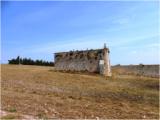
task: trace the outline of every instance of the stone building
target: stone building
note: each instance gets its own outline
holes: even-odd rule
[[[99,73],[105,76],[111,76],[111,69],[109,55],[109,50],[104,44],[104,48],[103,49],[87,50],[81,51],[77,51],[63,52],[55,53],[54,59],[55,61],[55,69],[57,70],[74,71],[86,71],[90,72]]]

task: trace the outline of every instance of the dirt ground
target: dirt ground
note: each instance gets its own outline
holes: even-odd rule
[[[22,65],[1,65],[1,118],[5,119],[9,119],[42,118],[66,118],[70,119],[72,118],[77,119],[75,118],[92,119],[90,118],[99,119],[152,119],[159,119],[159,82],[158,78],[150,78],[138,76],[126,75],[116,75],[113,70],[113,77],[107,78],[97,74],[75,73],[70,73],[60,72],[54,71],[53,67],[26,66]]]

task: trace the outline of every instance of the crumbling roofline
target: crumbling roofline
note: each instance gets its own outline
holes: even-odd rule
[[[61,52],[53,53],[54,54],[60,54],[64,53],[77,52],[82,52],[93,51],[104,50],[102,49],[91,49],[89,50],[78,50],[65,52]],[[109,52],[109,49],[108,48],[104,48],[107,49]]]

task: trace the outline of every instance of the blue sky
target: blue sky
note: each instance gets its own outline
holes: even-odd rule
[[[72,2],[74,1],[66,2],[57,2],[53,1],[47,2],[41,1],[20,2],[3,2],[1,6],[1,51],[1,63],[7,63],[9,59],[14,58],[19,55],[23,57],[29,57],[33,59],[41,59],[51,61],[54,59],[53,53],[57,52],[75,50],[81,50],[102,48],[104,43],[106,43],[110,50],[110,57],[112,65],[119,64],[137,64],[141,63],[146,64],[159,64],[159,48],[160,44],[159,39],[160,34],[158,30],[159,26],[158,21],[158,2],[154,1],[150,2],[140,1],[142,2],[92,2]]]

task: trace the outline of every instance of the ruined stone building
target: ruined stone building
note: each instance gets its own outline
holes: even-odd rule
[[[111,69],[109,55],[109,50],[105,45],[103,49],[87,50],[81,51],[77,51],[63,52],[55,53],[54,59],[55,61],[55,69],[57,70],[74,71],[85,71],[99,73],[104,75],[105,76],[111,76]]]

